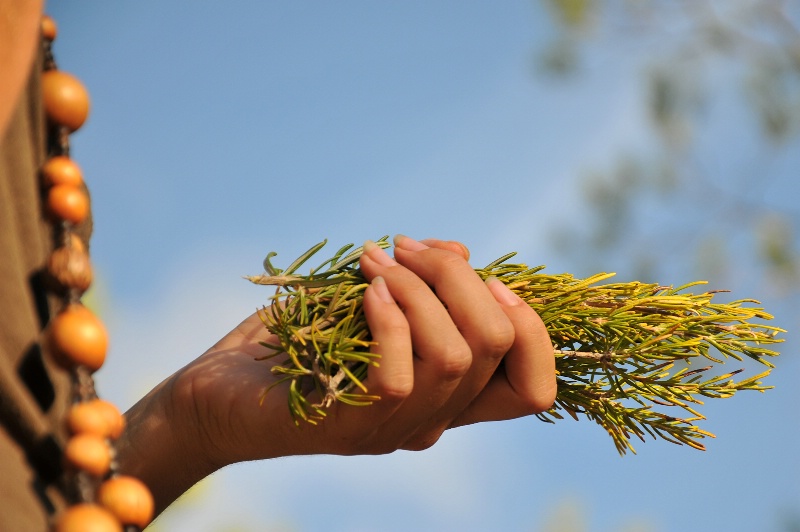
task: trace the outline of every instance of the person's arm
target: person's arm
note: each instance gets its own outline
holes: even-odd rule
[[[179,403],[170,395],[173,383],[180,380],[177,373],[163,382],[138,402],[126,414],[126,428],[115,444],[119,473],[136,477],[147,485],[155,500],[155,517],[196,483],[220,468],[224,464],[214,465],[199,444],[201,439],[192,435],[196,429],[202,430],[199,412],[192,415],[176,410],[173,405]],[[208,434],[200,437],[214,439]]]
[[[121,472],[136,475],[151,487],[159,513],[190,486],[217,469],[234,462],[301,454],[384,454],[399,449],[423,450],[436,442],[444,430],[459,425],[524,416],[548,409],[555,399],[556,387],[553,348],[543,324],[534,312],[499,281],[484,283],[466,262],[467,251],[459,244],[434,240],[419,242],[401,236],[396,242],[395,259],[376,246],[368,246],[359,266],[371,284],[364,294],[364,310],[374,339],[382,356],[380,367],[370,367],[366,383],[370,393],[382,398],[368,408],[335,403],[319,425],[295,425],[286,403],[286,386],[272,388],[262,405],[258,399],[275,378],[267,362],[254,359],[263,355],[268,334],[256,315],[250,317],[202,356],[165,381],[127,412],[128,427],[118,449]]]

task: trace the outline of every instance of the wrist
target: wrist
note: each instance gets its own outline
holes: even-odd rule
[[[117,443],[117,457],[120,473],[136,476],[148,486],[155,498],[156,516],[193,485],[226,464],[215,463],[214,457],[202,448],[201,439],[195,435],[200,428],[177,403],[175,397],[176,374],[163,382],[143,398],[126,413],[126,429]]]

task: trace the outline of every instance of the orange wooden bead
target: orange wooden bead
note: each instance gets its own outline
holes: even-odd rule
[[[43,38],[49,41],[55,40],[57,33],[57,26],[55,22],[51,17],[47,15],[43,15],[41,22],[41,30]]]
[[[63,184],[78,187],[83,183],[82,173],[78,165],[71,159],[65,156],[54,156],[45,163],[42,168],[42,173],[45,183],[49,186],[59,185]]]
[[[125,418],[115,405],[107,401],[100,399],[96,399],[96,405],[98,409],[102,411],[107,420],[110,429],[109,436],[110,438],[115,439],[119,438],[124,430],[126,422]]]
[[[108,437],[109,427],[105,415],[95,407],[92,400],[73,405],[68,411],[66,420],[69,431],[73,434],[90,434],[104,438]]]
[[[91,400],[76,404],[71,407],[67,415],[67,426],[71,433],[76,434],[89,433],[104,438],[116,439],[120,436],[124,427],[124,418],[114,405],[101,399],[91,399]]]
[[[75,131],[82,126],[88,116],[90,104],[88,93],[80,81],[70,74],[57,70],[50,70],[43,73],[41,81],[45,114],[50,120],[56,124],[64,126],[71,131]]]
[[[79,188],[69,185],[57,185],[48,190],[47,203],[48,209],[57,219],[67,221],[76,224],[80,223],[87,218],[89,211],[89,201],[85,192]]]
[[[95,371],[101,367],[104,362],[108,345],[108,336],[105,328],[100,320],[90,311],[80,304],[71,304],[56,316],[50,324],[49,333],[50,347],[57,361],[68,368],[77,365],[83,365],[91,371]]]
[[[101,477],[108,473],[110,469],[111,459],[111,450],[105,438],[92,434],[86,433],[75,435],[68,440],[64,449],[64,457],[67,464],[75,468],[86,472],[95,477]]]
[[[154,499],[147,486],[139,480],[133,477],[121,475],[110,479],[102,483],[98,489],[96,496],[96,501],[111,512],[124,525],[134,525],[143,528],[152,520],[154,512]]]
[[[122,532],[122,526],[111,512],[96,504],[82,503],[73,506],[65,510],[59,517],[55,525],[54,532]]]

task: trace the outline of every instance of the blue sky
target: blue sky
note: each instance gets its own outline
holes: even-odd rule
[[[550,18],[532,2],[293,2],[145,2],[130,3],[86,2],[48,5],[61,30],[55,48],[59,65],[84,80],[94,100],[90,121],[73,139],[73,152],[92,190],[96,227],[92,253],[101,277],[98,293],[114,342],[108,363],[98,374],[100,393],[126,408],[156,383],[197,356],[267,299],[267,292],[242,280],[240,276],[260,272],[263,256],[274,249],[286,263],[324,237],[334,246],[395,233],[458,239],[470,245],[477,266],[515,249],[523,261],[571,272],[576,266],[552,250],[547,239],[556,225],[579,218],[578,177],[588,167],[609,163],[621,148],[641,145],[644,132],[639,75],[645,52],[620,53],[609,36],[592,52],[601,60],[571,84],[549,83],[531,74],[534,55],[554,36]],[[706,405],[707,429],[718,434],[705,454],[654,441],[637,445],[639,455],[619,458],[606,434],[587,421],[546,425],[527,419],[454,430],[429,451],[368,458],[307,457],[233,466],[213,476],[161,518],[159,530],[342,530],[545,530],[552,517],[578,513],[592,531],[778,530],[785,511],[800,507],[800,460],[794,450],[798,434],[797,359],[788,354],[775,374],[773,391]],[[796,194],[797,159],[769,193],[777,204]],[[793,301],[770,299],[783,327],[798,326]],[[690,269],[681,257],[674,258],[676,272]]]

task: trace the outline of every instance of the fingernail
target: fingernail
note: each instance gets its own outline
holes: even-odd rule
[[[379,298],[385,302],[389,303],[393,303],[395,302],[389,291],[385,281],[383,277],[377,276],[372,280],[371,285],[376,294]]]
[[[381,265],[388,266],[393,266],[397,264],[389,255],[374,242],[370,240],[366,240],[363,246],[364,254],[368,255],[374,261]]]
[[[402,234],[398,234],[393,239],[395,247],[397,247],[409,251],[418,251],[430,248],[424,244]]]
[[[487,286],[497,301],[502,304],[508,306],[516,306],[523,302],[523,300],[511,290],[501,281],[494,276],[490,276],[485,281]]]

